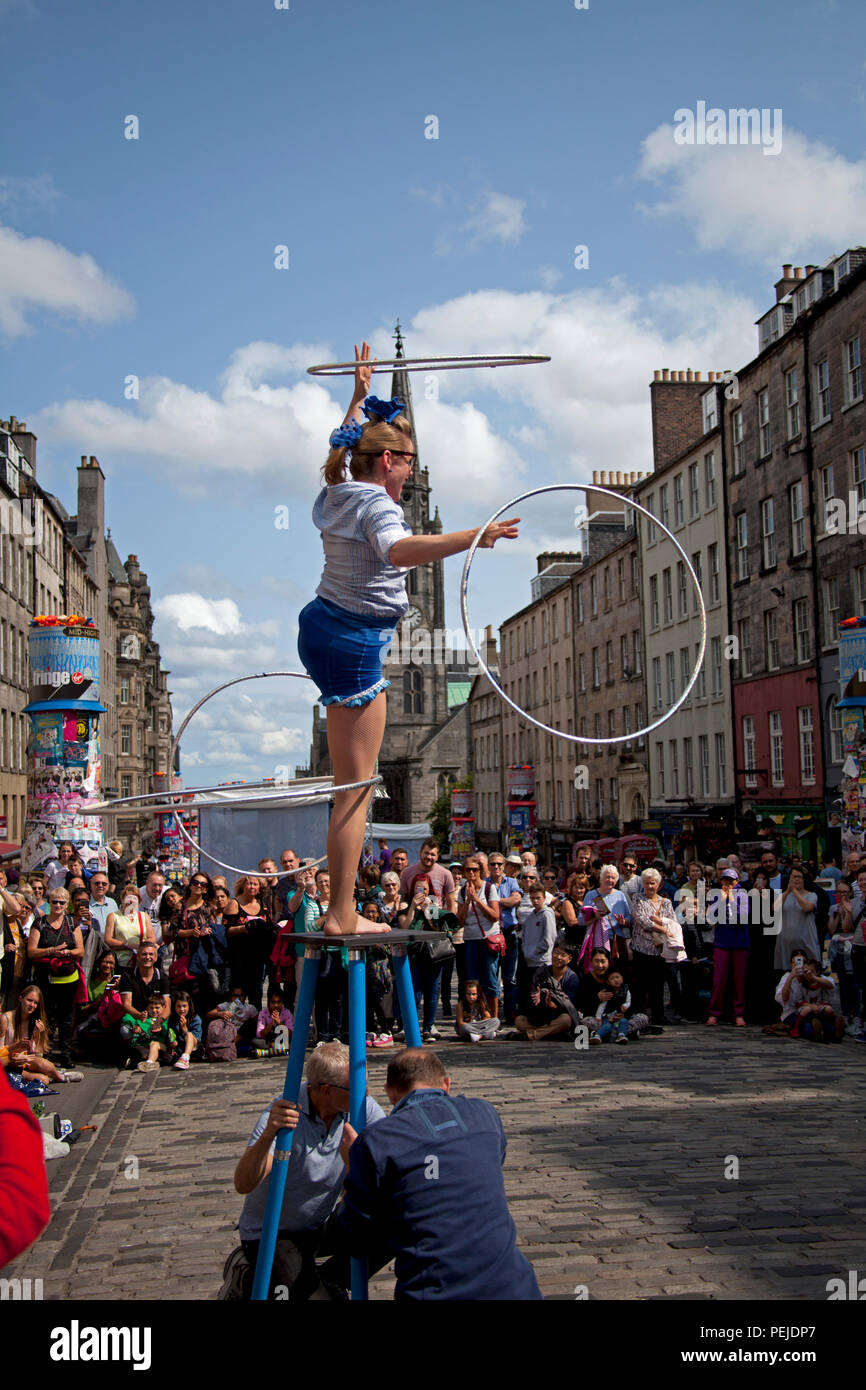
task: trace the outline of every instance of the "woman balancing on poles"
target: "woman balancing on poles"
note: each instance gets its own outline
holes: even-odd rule
[[[416,455],[411,428],[400,400],[382,401],[368,395],[370,346],[364,342],[360,354],[356,345],[355,389],[344,424],[330,436],[331,449],[323,470],[325,484],[313,508],[313,521],[322,534],[326,562],[316,597],[299,615],[298,653],[306,670],[319,687],[321,701],[327,708],[327,735],[335,786],[367,780],[374,772],[385,729],[387,680],[382,677],[382,662],[397,624],[408,610],[405,577],[409,569],[469,550],[479,528],[435,536],[413,535],[400,506],[401,489],[412,474]],[[390,927],[358,916],[353,901],[355,877],[364,841],[368,788],[336,793],[327,839],[327,857],[331,886],[330,908],[323,925],[325,935],[388,932]],[[492,524],[478,545],[490,549],[499,538],[516,538],[518,517]]]

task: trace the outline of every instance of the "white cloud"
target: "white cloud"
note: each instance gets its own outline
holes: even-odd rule
[[[26,237],[5,226],[0,226],[0,329],[11,338],[32,331],[26,317],[34,310],[46,310],[84,322],[107,323],[132,314],[134,306],[133,297],[113,281],[89,255],[73,253],[56,243],[40,237]]]
[[[288,387],[269,384],[274,378],[300,372],[313,363],[333,359],[323,344],[296,344],[290,347],[255,341],[236,350],[221,377],[219,396],[164,377],[141,378],[139,399],[124,409],[100,400],[72,400],[50,406],[39,415],[38,426],[43,438],[61,443],[87,438],[95,452],[144,455],[170,473],[178,490],[195,491],[209,486],[214,472],[244,480],[256,475],[280,480],[284,495],[309,495],[327,452],[327,437],[344,416],[345,406],[335,402],[323,385],[307,377]]]
[[[155,615],[174,621],[182,633],[194,628],[203,628],[222,635],[241,632],[240,612],[236,603],[230,599],[214,600],[195,593],[168,594],[153,604]]]
[[[525,234],[527,227],[523,216],[526,206],[525,200],[491,190],[487,190],[473,207],[462,230],[468,232],[474,246],[496,241],[503,245],[517,245]]]
[[[679,217],[692,225],[700,248],[709,251],[726,250],[779,265],[786,261],[821,263],[831,255],[862,242],[866,223],[866,159],[853,161],[783,125],[782,148],[776,156],[765,156],[760,145],[681,145],[674,142],[672,125],[663,124],[644,139],[638,175],[663,186],[659,200],[643,210],[656,217]]]

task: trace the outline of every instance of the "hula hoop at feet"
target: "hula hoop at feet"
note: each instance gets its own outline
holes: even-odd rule
[[[213,697],[224,690],[240,683],[263,678],[284,677],[311,679],[307,673],[278,671],[260,673],[232,679],[216,687],[198,701],[187,714],[173,740],[169,758],[169,767],[173,769],[182,735],[196,713]],[[190,845],[212,862],[234,874],[252,877],[274,877],[278,878],[294,876],[320,864],[327,858],[327,854],[296,869],[265,875],[258,869],[254,870],[244,869],[225,863],[203,849],[184,827],[179,813],[175,810],[174,817],[178,830]],[[318,799],[329,798],[339,792],[370,787],[383,781],[381,777],[375,776],[365,781],[334,787],[322,788],[318,792],[305,792],[303,796]],[[218,805],[231,804],[231,798],[227,798]],[[245,799],[240,790],[236,799]],[[279,799],[278,794],[272,799]]]
[[[706,650],[707,632],[706,609],[698,580],[687,554],[670,530],[643,506],[629,499],[625,505],[645,516],[654,527],[663,532],[673,544],[681,557],[697,594],[702,631],[698,655],[689,681],[679,698],[663,716],[643,729],[612,737],[591,737],[585,734],[570,734],[554,728],[535,718],[509,698],[488,667],[475,642],[469,622],[467,591],[471,563],[482,536],[497,519],[529,498],[563,490],[586,492],[590,485],[563,483],[533,489],[510,500],[497,510],[476,534],[467,553],[460,584],[460,608],[465,635],[478,663],[491,685],[503,701],[524,719],[546,733],[582,745],[613,745],[637,740],[656,730],[676,712],[688,697],[698,677]],[[590,490],[624,501],[621,493],[593,483]]]

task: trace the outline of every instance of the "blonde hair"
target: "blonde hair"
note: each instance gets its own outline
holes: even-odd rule
[[[352,456],[348,466],[352,479],[359,480],[370,476],[373,470],[373,461],[388,449],[399,453],[408,439],[410,446],[413,439],[411,426],[406,416],[400,414],[389,424],[381,420],[372,420],[363,425],[360,441],[350,448],[344,447],[332,448],[322,470],[324,483],[329,487],[346,481],[347,454]]]

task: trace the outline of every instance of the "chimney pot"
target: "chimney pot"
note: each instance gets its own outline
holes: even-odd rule
[[[817,268],[814,264],[810,264],[805,267],[805,275],[808,276],[812,274]]]
[[[593,469],[593,484],[598,484],[598,471]]]
[[[694,379],[694,375],[692,369],[687,369],[686,376],[686,380],[691,383]]]
[[[782,270],[783,278],[790,279],[792,270],[792,264],[783,264]]]
[[[803,278],[803,267],[795,267],[793,273],[795,279],[799,280]]]
[[[87,456],[81,456],[81,462],[80,466],[84,469],[87,465]]]
[[[669,380],[670,374],[669,369],[662,369],[662,380],[666,382]]]
[[[699,382],[702,380],[702,371],[695,371],[695,380]]]
[[[659,369],[654,369],[654,381],[658,381],[661,380],[661,373]]]
[[[684,370],[679,370],[677,374],[677,378],[679,382],[685,382],[685,374]]]

